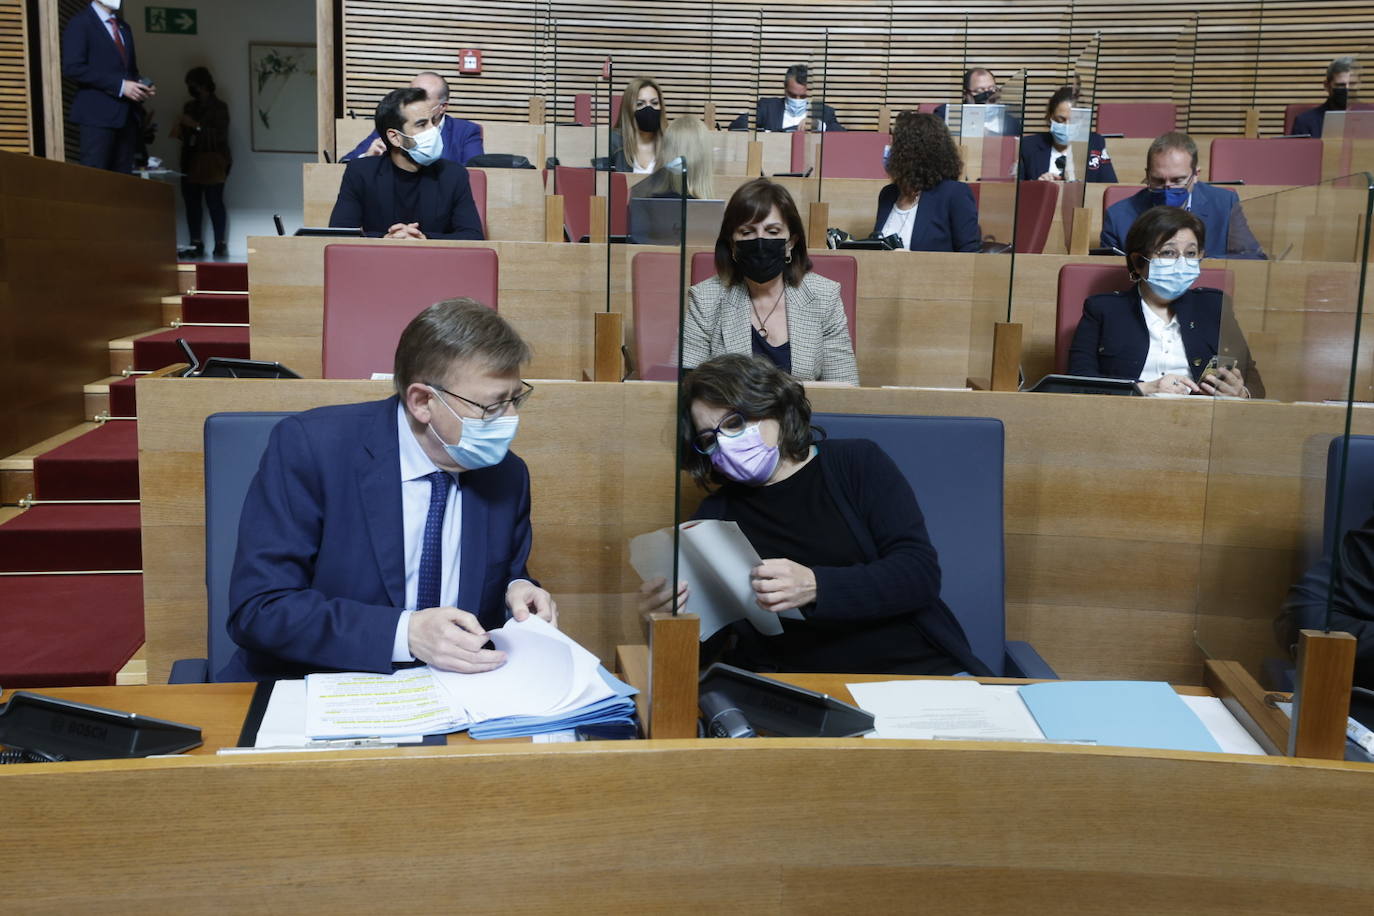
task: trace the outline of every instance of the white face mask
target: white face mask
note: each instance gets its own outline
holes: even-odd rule
[[[121,8],[122,0],[100,0],[101,3],[113,11],[117,11]]]
[[[442,134],[438,126],[432,126],[412,137],[401,132],[400,136],[407,140],[411,140],[415,145],[405,151],[412,161],[422,167],[430,165],[441,157],[444,148]]]

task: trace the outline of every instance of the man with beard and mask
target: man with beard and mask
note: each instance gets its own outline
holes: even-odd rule
[[[274,429],[243,506],[230,589],[229,635],[240,648],[216,680],[261,680],[328,670],[387,672],[419,662],[469,674],[498,668],[505,653],[486,648],[487,631],[533,614],[556,624],[556,604],[548,593],[528,578],[526,563],[531,548],[530,483],[526,464],[508,449],[519,425],[518,411],[533,389],[521,379],[519,368],[531,357],[528,345],[502,316],[469,298],[436,303],[409,322],[395,351],[394,396],[383,401],[318,408],[285,418]]]
[[[1179,207],[1193,213],[1205,226],[1209,258],[1261,259],[1265,257],[1260,245],[1249,228],[1238,195],[1231,189],[1211,185],[1199,180],[1197,145],[1186,133],[1173,131],[1156,138],[1147,151],[1146,188],[1108,208],[1104,213],[1101,246],[1124,251],[1126,235],[1139,216],[1152,207],[1164,205]]]
[[[829,381],[858,385],[859,380],[849,327],[838,284],[811,271],[804,226],[791,195],[783,186],[762,178],[740,185],[727,204],[715,248],[716,275],[690,287],[682,341],[682,367],[692,368],[719,354],[736,353],[760,355],[801,381]]]
[[[480,126],[474,122],[447,115],[450,89],[447,81],[437,73],[426,71],[416,75],[410,82],[410,87],[424,90],[432,105],[431,122],[439,128],[443,143],[442,158],[464,166],[473,158],[484,154],[483,137]],[[346,162],[362,157],[379,156],[387,151],[387,146],[375,129],[346,155],[341,156],[339,161]]]
[[[847,130],[838,122],[834,107],[809,101],[808,68],[804,65],[798,64],[788,68],[784,76],[784,98],[761,98],[757,100],[754,129],[765,131],[823,130],[835,131]],[[730,130],[749,130],[749,117],[746,113],[738,116],[729,126]]]
[[[329,226],[348,228],[361,227],[366,236],[402,239],[484,239],[480,219],[472,195],[467,171],[462,165],[442,159],[443,137],[431,120],[433,106],[424,89],[408,88],[390,91],[376,107],[375,122],[378,135],[388,144],[386,155],[358,159],[347,164]]]
[[[68,117],[80,127],[80,164],[123,173],[131,173],[144,115],[141,104],[156,94],[152,84],[140,76],[131,27],[117,16],[122,0],[96,1],[74,14],[61,35],[62,76],[75,81],[76,87]]]
[[[1357,93],[1359,82],[1359,64],[1356,57],[1344,56],[1333,60],[1327,68],[1324,84],[1328,97],[1321,105],[1301,113],[1295,118],[1292,129],[1294,135],[1309,135],[1314,138],[1322,138],[1325,114],[1329,111],[1345,111],[1349,108],[1356,107],[1360,110],[1365,110],[1367,106],[1353,106],[1353,96]]]
[[[961,625],[940,597],[941,570],[914,491],[891,457],[869,439],[828,439],[811,427],[811,406],[802,385],[765,359],[729,353],[707,361],[684,377],[682,388],[678,452],[681,467],[709,492],[693,517],[734,521],[763,559],[751,572],[749,583],[759,607],[773,613],[796,611],[781,618],[782,634],[767,637],[746,620],[721,630],[705,643],[702,654],[751,670],[929,675],[988,674],[988,668],[974,655]],[[644,607],[667,609],[673,601],[662,578],[647,581],[642,588]],[[695,597],[679,582],[676,602],[690,612]]]
[[[964,105],[1002,105],[1002,92],[994,74],[990,70],[983,68],[973,68],[965,71],[962,80],[962,100]],[[1018,115],[1004,111],[1000,113],[993,111],[985,119],[985,132],[999,133],[1006,136],[1021,134],[1023,123]],[[936,117],[947,121],[947,106],[942,104],[932,112]]]

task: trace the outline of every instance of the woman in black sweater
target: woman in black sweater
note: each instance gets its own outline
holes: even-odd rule
[[[759,606],[774,613],[798,608],[804,619],[781,618],[782,636],[764,636],[744,620],[716,635],[714,646],[727,662],[758,671],[930,674],[988,673],[973,654],[961,626],[940,598],[940,568],[913,491],[893,461],[869,440],[828,440],[812,434],[810,404],[801,385],[768,361],[734,353],[706,361],[684,379],[679,451],[683,466],[703,487],[716,487],[703,502],[695,517],[734,520],[763,559],[750,578]],[[664,604],[668,599],[661,581],[646,586]],[[679,601],[689,597],[680,585]]]

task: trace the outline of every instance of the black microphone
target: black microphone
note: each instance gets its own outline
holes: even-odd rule
[[[736,704],[720,691],[709,691],[701,695],[699,704],[706,721],[705,728],[707,737],[730,738],[745,738],[756,737],[756,733]]]
[[[1067,160],[1065,155],[1059,155],[1055,161],[1055,167],[1062,173],[1065,169]]]

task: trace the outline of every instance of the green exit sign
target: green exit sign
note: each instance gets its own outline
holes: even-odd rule
[[[155,33],[190,35],[197,35],[197,10],[187,8],[153,7],[145,7],[145,31],[150,34]]]

